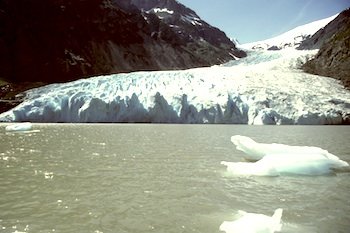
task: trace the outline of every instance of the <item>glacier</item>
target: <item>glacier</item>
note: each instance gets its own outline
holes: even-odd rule
[[[248,57],[217,66],[184,70],[168,71],[138,72],[109,75],[89,78],[61,84],[53,84],[29,90],[24,93],[24,101],[9,111],[0,114],[0,122],[91,122],[166,123],[203,123],[264,125],[269,124],[342,124],[350,119],[350,92],[343,87],[338,80],[304,73],[298,67],[307,59],[315,55],[317,51],[299,51],[291,48],[277,51],[250,51]]]

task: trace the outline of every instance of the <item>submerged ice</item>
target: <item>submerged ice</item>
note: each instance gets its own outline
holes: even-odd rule
[[[166,123],[218,123],[241,124],[342,124],[350,114],[350,93],[341,86],[338,81],[328,78],[307,74],[296,68],[305,60],[316,52],[291,50],[253,52],[246,58],[231,62],[221,66],[174,71],[138,72],[95,77],[62,84],[54,84],[27,91],[24,102],[13,109],[0,115],[0,121],[62,122],[143,122]]]

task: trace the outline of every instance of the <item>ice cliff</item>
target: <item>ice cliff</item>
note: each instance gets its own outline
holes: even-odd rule
[[[307,74],[296,68],[309,57],[314,55],[317,51],[299,51],[292,48],[278,51],[252,51],[248,57],[219,66],[175,71],[139,72],[102,76],[61,84],[54,84],[26,91],[24,102],[13,109],[0,115],[0,121],[62,122],[141,122],[164,123],[194,123],[263,124],[341,124],[349,122],[350,110],[350,92],[343,87],[338,81],[330,78]]]

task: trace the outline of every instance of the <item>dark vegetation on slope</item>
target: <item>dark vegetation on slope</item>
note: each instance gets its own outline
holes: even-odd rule
[[[343,12],[326,26],[310,38],[302,43],[299,48],[302,49],[320,49],[316,56],[305,64],[302,67],[304,71],[314,74],[331,77],[342,81],[345,87],[350,88],[350,9],[343,11]]]
[[[81,78],[105,74],[143,70],[158,70],[181,69],[219,64],[231,60],[233,55],[240,57],[247,56],[244,52],[237,49],[223,32],[199,19],[198,24],[194,24],[186,19],[190,17],[199,18],[196,13],[174,0],[150,0],[146,1],[134,0],[23,0],[19,1],[9,0],[0,0],[0,80],[6,81],[6,85],[0,83],[0,98],[6,102],[13,102],[15,94],[32,87],[41,83],[64,82]],[[165,15],[151,10],[157,7],[173,10],[174,14]]]

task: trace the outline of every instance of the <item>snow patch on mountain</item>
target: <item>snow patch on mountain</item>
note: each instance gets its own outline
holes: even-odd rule
[[[280,35],[266,40],[255,42],[243,44],[238,47],[245,49],[268,49],[275,50],[282,49],[288,47],[295,47],[299,45],[302,41],[311,36],[324,27],[330,22],[336,18],[340,14],[337,14],[330,17],[312,22],[295,28]]]
[[[350,116],[350,92],[345,89],[337,80],[304,73],[296,68],[309,57],[314,55],[317,51],[300,51],[293,49],[287,49],[278,51],[252,51],[248,57],[219,66],[175,71],[139,72],[101,76],[60,84],[54,84],[27,91],[25,101],[10,111],[0,114],[0,121],[62,122],[143,122],[166,123],[190,123],[267,124],[342,124],[345,118]]]
[[[195,26],[197,25],[201,26],[202,24],[202,20],[198,17],[197,17],[194,15],[184,15],[186,16],[181,16],[181,19],[186,22],[190,23]]]
[[[161,20],[165,18],[171,17],[174,13],[174,11],[172,10],[170,10],[166,8],[154,8],[148,11],[145,12],[148,14],[153,13]]]
[[[158,12],[163,13],[173,14],[175,12],[173,10],[169,10],[166,8],[160,9],[162,8],[155,8],[152,10],[156,13],[160,13]]]

